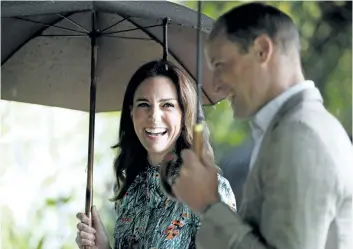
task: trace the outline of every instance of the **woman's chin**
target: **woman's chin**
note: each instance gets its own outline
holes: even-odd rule
[[[147,148],[146,149],[149,155],[160,155],[164,156],[170,152],[174,149],[169,146],[165,146],[157,145],[151,146],[151,145]]]
[[[150,154],[160,155],[165,153],[169,150],[166,148],[159,148],[161,147],[153,148],[149,147],[147,150],[149,154]]]

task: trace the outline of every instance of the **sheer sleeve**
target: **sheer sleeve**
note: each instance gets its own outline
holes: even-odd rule
[[[220,196],[222,202],[223,202],[229,206],[235,213],[236,209],[236,201],[235,196],[230,185],[228,180],[225,178],[219,175],[218,176],[218,183],[219,181],[218,188],[218,192]]]

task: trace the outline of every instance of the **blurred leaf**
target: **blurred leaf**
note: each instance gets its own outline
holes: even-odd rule
[[[306,12],[310,14],[312,19],[318,20],[321,16],[322,15],[321,10],[317,3],[313,2],[305,2],[304,0],[303,5],[303,7]]]
[[[57,204],[57,200],[55,199],[46,199],[46,205],[49,206],[56,206]]]
[[[45,237],[42,237],[39,242],[37,248],[38,249],[43,249],[43,243],[45,239]]]
[[[52,198],[47,198],[46,201],[46,205],[49,206],[56,206],[62,204],[68,203],[71,199],[70,195],[69,197],[62,197],[54,199]]]

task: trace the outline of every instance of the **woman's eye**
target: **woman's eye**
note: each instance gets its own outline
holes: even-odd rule
[[[170,103],[166,103],[162,106],[165,107],[169,107],[167,108],[171,107],[174,107],[174,105]]]
[[[148,107],[150,106],[146,103],[140,103],[136,106],[139,107]]]

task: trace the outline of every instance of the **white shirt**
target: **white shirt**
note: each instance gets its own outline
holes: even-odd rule
[[[284,103],[291,97],[297,93],[306,89],[311,88],[315,88],[314,82],[308,80],[297,84],[293,86],[276,97],[269,102],[256,113],[251,119],[250,124],[252,131],[252,135],[254,142],[254,148],[252,152],[250,163],[250,171],[257,157],[258,152],[262,142],[263,136],[275,115],[279,110]]]

